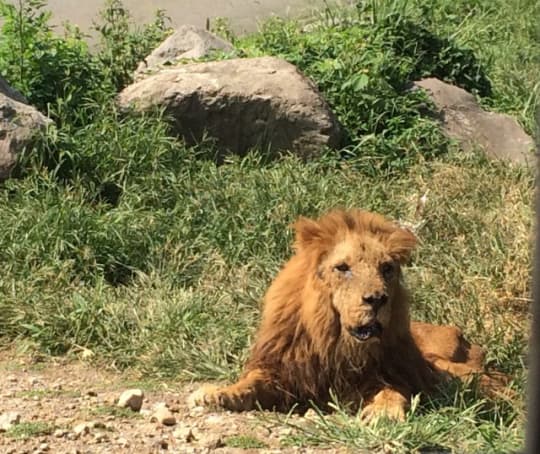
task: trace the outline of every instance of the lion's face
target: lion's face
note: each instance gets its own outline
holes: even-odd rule
[[[378,240],[368,236],[350,235],[350,237],[337,244],[333,249],[320,263],[318,276],[330,291],[332,304],[339,314],[342,327],[347,333],[362,342],[379,340],[390,321],[395,290],[399,284],[400,265],[390,254],[385,246]]]
[[[319,301],[331,305],[338,316],[343,335],[350,336],[360,342],[378,342],[385,334],[385,330],[393,329],[390,325],[394,310],[396,315],[405,313],[403,308],[396,306],[404,303],[399,294],[402,289],[400,281],[400,265],[407,260],[415,244],[415,238],[413,234],[398,227],[381,216],[359,211],[353,211],[348,213],[338,212],[328,215],[317,221],[303,219],[297,223],[297,248],[300,253],[311,254],[316,271],[315,280],[324,295]]]

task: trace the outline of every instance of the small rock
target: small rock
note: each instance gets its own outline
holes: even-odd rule
[[[191,443],[191,442],[196,440],[196,439],[191,428],[186,426],[185,426],[177,428],[173,433],[173,436],[177,439],[181,440],[182,442]]]
[[[15,376],[10,376],[7,378],[8,382],[13,383],[14,383],[18,382],[18,378]]]
[[[68,432],[62,429],[57,429],[53,432],[53,436],[57,438],[62,438],[66,436]]]
[[[92,421],[89,423],[90,427],[100,429],[105,429],[107,428],[105,424],[103,422],[99,421]]]
[[[87,422],[83,422],[76,425],[73,429],[73,434],[78,437],[79,436],[87,434],[90,432],[91,425]]]
[[[86,393],[87,396],[93,397],[97,397],[97,392],[93,390],[88,390]]]
[[[279,430],[279,435],[280,437],[284,437],[289,436],[293,434],[293,429],[288,427],[286,427]]]
[[[304,417],[306,419],[317,419],[318,416],[315,410],[310,408],[305,412]]]
[[[190,409],[189,414],[190,416],[195,417],[199,416],[205,413],[206,411],[205,407],[201,406],[195,406]]]
[[[33,386],[39,384],[39,379],[36,377],[32,377],[29,381],[29,383]]]
[[[94,436],[94,441],[97,443],[102,443],[108,441],[108,435],[104,433],[100,432],[101,433],[96,433]]]
[[[206,424],[215,425],[220,425],[220,426],[224,424],[224,417],[220,414],[212,414],[214,415],[210,415],[205,418],[205,422]]]
[[[122,437],[121,437],[116,440],[116,444],[117,444],[125,448],[129,446],[129,443],[127,439]]]
[[[168,408],[164,405],[159,405],[151,418],[151,422],[157,422],[163,425],[171,426],[176,424],[176,418]]]
[[[208,449],[211,450],[217,449],[226,445],[224,443],[223,441],[219,435],[209,435],[207,436],[201,436],[199,440],[199,444]]]
[[[81,357],[83,360],[87,360],[92,358],[95,354],[92,350],[84,348],[81,353]]]
[[[41,443],[38,448],[38,451],[41,452],[45,452],[49,450],[49,445],[46,443]]]
[[[118,401],[118,406],[124,408],[129,408],[134,411],[139,412],[142,406],[144,395],[143,391],[139,389],[131,389],[123,392],[120,397]]]
[[[157,445],[160,449],[167,450],[168,448],[168,441],[165,439],[161,439],[157,444]]]
[[[7,412],[1,415],[0,416],[0,432],[6,431],[8,430],[13,426],[19,424],[21,419],[21,415],[19,413],[15,412]]]

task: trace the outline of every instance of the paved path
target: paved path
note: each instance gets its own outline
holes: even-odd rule
[[[233,29],[237,32],[247,32],[256,30],[258,21],[274,14],[285,17],[306,15],[325,4],[325,0],[123,0],[123,4],[130,12],[137,23],[145,23],[150,21],[157,9],[164,9],[172,21],[173,27],[182,24],[191,24],[204,27],[207,18],[224,17],[229,18]],[[104,0],[48,0],[48,7],[53,13],[54,23],[61,23],[67,20],[80,26],[83,31],[88,31],[92,23],[98,16],[98,11],[103,8]]]

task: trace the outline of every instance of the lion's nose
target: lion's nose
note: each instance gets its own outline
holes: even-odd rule
[[[375,292],[375,293],[368,295],[364,295],[363,298],[363,302],[371,306],[376,311],[388,301],[388,295],[385,293],[379,292]]]

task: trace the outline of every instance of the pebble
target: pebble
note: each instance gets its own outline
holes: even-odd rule
[[[157,422],[163,425],[171,426],[176,424],[176,418],[168,408],[164,405],[157,406],[157,408],[151,418],[151,422]]]
[[[125,448],[129,446],[129,441],[125,438],[121,437],[116,440],[116,444],[117,444]]]
[[[201,406],[195,406],[190,409],[189,415],[194,417],[199,416],[205,413],[206,413],[206,411],[205,407]]]
[[[225,446],[225,445],[222,439],[219,435],[208,435],[210,436],[202,437],[199,439],[199,443],[206,448],[212,450],[218,449],[219,448]]]
[[[89,423],[92,428],[103,429],[107,429],[106,425],[103,422],[99,421],[93,421]]]
[[[68,432],[62,429],[57,429],[53,432],[53,436],[57,438],[62,438],[66,436]]]
[[[305,419],[311,419],[311,420],[319,418],[318,417],[318,415],[314,409],[311,408],[307,410],[304,415],[303,415]]]
[[[1,415],[0,416],[0,432],[6,431],[8,430],[13,426],[19,424],[21,419],[21,415],[19,413],[15,412],[7,412]]]
[[[214,425],[220,425],[220,426],[224,424],[224,417],[218,414],[214,414],[216,415],[210,415],[204,419],[207,424]]]
[[[178,428],[173,432],[173,436],[177,439],[181,440],[182,442],[191,443],[191,442],[196,440],[196,439],[191,428],[186,426],[183,426]]]
[[[131,389],[123,392],[120,397],[118,401],[118,406],[124,408],[129,408],[134,411],[139,412],[142,406],[144,395],[143,391],[139,389]]]
[[[73,434],[78,437],[79,436],[87,434],[90,432],[91,425],[87,422],[83,422],[76,425],[73,429]]]
[[[156,446],[158,449],[167,450],[168,448],[168,442],[166,439],[162,439],[157,442],[156,441]]]
[[[108,441],[108,435],[105,433],[99,432],[101,433],[96,433],[94,436],[94,441],[97,443],[102,443]]]

